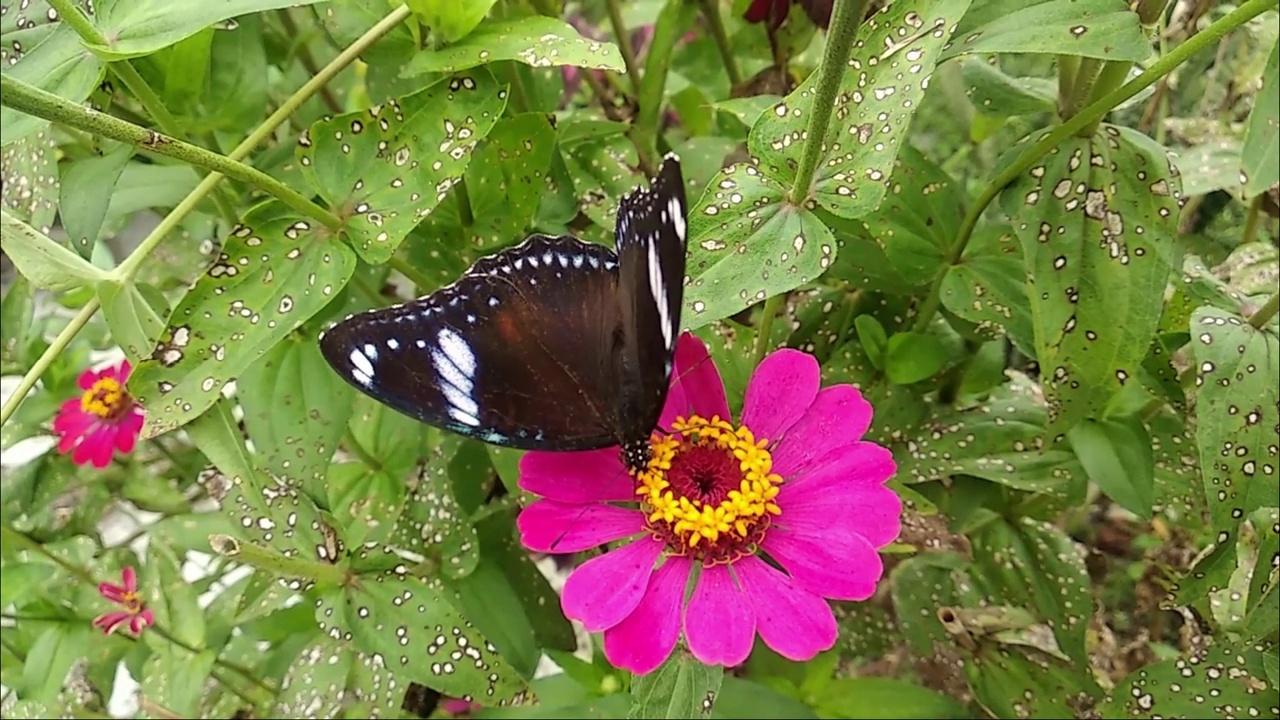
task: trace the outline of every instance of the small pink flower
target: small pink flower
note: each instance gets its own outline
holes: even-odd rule
[[[447,714],[458,716],[477,712],[484,708],[480,704],[456,698],[444,698],[440,704],[440,709]]]
[[[101,595],[107,600],[120,606],[123,609],[111,611],[99,616],[93,620],[93,625],[102,629],[106,634],[110,634],[119,628],[126,625],[136,635],[140,634],[146,627],[154,624],[154,612],[146,607],[145,603],[138,593],[136,573],[132,567],[127,566],[122,569],[122,586],[109,583],[100,583],[98,588]]]
[[[846,384],[820,389],[819,366],[812,356],[788,348],[772,353],[757,368],[747,387],[741,423],[733,425],[721,378],[702,341],[687,332],[678,339],[669,395],[657,430],[650,439],[653,457],[646,469],[633,475],[622,465],[618,448],[572,453],[529,452],[521,460],[520,487],[543,497],[525,508],[517,519],[523,543],[533,551],[571,553],[626,539],[627,543],[578,567],[564,585],[562,608],[591,632],[603,632],[605,656],[615,665],[642,675],[654,670],[670,655],[682,634],[691,653],[703,663],[733,666],[746,661],[757,635],[782,656],[802,662],[835,645],[837,625],[827,599],[864,600],[873,595],[884,570],[878,551],[900,534],[901,499],[884,485],[897,469],[889,450],[861,439],[871,423],[872,409],[856,388]],[[697,581],[686,603],[684,594],[692,573]]]
[[[109,464],[116,450],[126,454],[132,452],[143,424],[143,411],[124,387],[131,370],[130,362],[123,360],[119,366],[105,368],[101,372],[87,370],[79,376],[78,385],[85,392],[78,398],[70,399],[63,404],[53,422],[53,431],[61,436],[58,451],[64,454],[74,449],[71,460],[80,465],[91,463],[99,469]]]

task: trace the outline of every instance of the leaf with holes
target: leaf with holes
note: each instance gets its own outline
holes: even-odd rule
[[[1195,357],[1197,438],[1203,482],[1215,529],[1230,531],[1245,517],[1261,507],[1273,506],[1280,495],[1280,478],[1277,474],[1280,457],[1276,436],[1280,434],[1280,403],[1276,380],[1280,367],[1280,347],[1273,319],[1271,327],[1259,331],[1233,313],[1213,307],[1202,307],[1194,312],[1190,325],[1191,345]]]
[[[682,649],[678,649],[654,672],[634,678],[631,689],[631,704],[627,718],[699,718],[711,717],[714,704],[724,677],[723,667],[703,665]]]
[[[431,431],[417,421],[359,392],[355,397],[354,406],[348,426],[352,439],[387,472],[393,475],[402,476],[408,473],[418,460],[419,450],[423,433]]]
[[[281,689],[275,700],[273,717],[308,718],[363,717],[368,718],[401,718],[399,711],[404,685],[393,671],[376,658],[354,651],[350,640],[327,637],[317,640],[303,649],[293,662],[281,683]]]
[[[1217,190],[1239,190],[1240,182],[1241,144],[1237,138],[1214,138],[1189,148],[1180,150],[1175,162],[1181,173],[1183,194],[1188,198],[1207,194]]]
[[[959,554],[948,552],[930,552],[906,559],[892,569],[889,575],[893,605],[902,637],[915,656],[932,657],[936,646],[949,646],[949,638],[937,617],[937,609],[959,604],[961,599],[957,591],[957,577],[969,563]]]
[[[172,45],[211,26],[238,16],[294,6],[308,5],[321,0],[221,0],[217,2],[207,2],[203,0],[98,0],[94,4],[94,24],[107,39],[107,44],[90,46],[104,58],[116,60],[147,55]]]
[[[146,286],[147,294],[143,294],[144,287],[134,283],[122,284],[110,279],[99,284],[98,293],[104,316],[111,331],[113,341],[121,348],[132,363],[137,364],[150,354],[164,328],[164,322],[155,307],[165,308],[163,296]]]
[[[570,141],[564,131],[560,132],[560,146],[567,171],[572,180],[579,210],[590,218],[602,231],[598,235],[612,237],[615,229],[618,200],[644,181],[636,169],[638,161],[634,145],[622,132],[622,128],[610,125],[600,129],[601,133]],[[564,130],[574,130],[573,126]]]
[[[1153,453],[1156,508],[1172,510],[1182,517],[1201,517],[1205,508],[1204,495],[1199,486],[1200,482],[1194,435],[1188,430],[1185,420],[1177,413],[1167,411],[1148,420],[1148,427]]]
[[[817,213],[842,238],[841,251],[828,276],[846,281],[855,288],[906,293],[926,287],[945,261],[946,249],[955,236],[962,221],[963,203],[954,181],[943,169],[907,143],[893,163],[893,173],[887,182],[888,193],[876,211],[857,220],[846,220],[837,216],[825,217],[823,210]]]
[[[56,214],[59,194],[56,161],[57,145],[51,129],[45,128],[26,138],[5,145],[0,153],[0,203],[15,216],[47,236],[51,231]],[[5,124],[5,137],[11,135]]]
[[[322,356],[313,337],[292,334],[278,344],[262,358],[247,368],[237,382],[239,400],[244,410],[244,423],[258,455],[258,465],[291,485],[313,491],[324,486],[325,472],[351,415],[355,390],[334,373]]]
[[[60,291],[72,290],[93,285],[107,278],[109,274],[45,235],[5,210],[0,210],[0,234],[5,252],[23,276],[38,288]]]
[[[1164,289],[1171,271],[1162,243],[1176,234],[1178,185],[1176,172],[1161,147],[1136,132],[1105,125],[1092,139],[1074,138],[1053,149],[1043,161],[1022,174],[1002,193],[1002,201],[1022,244],[1036,345],[1035,355],[1045,375],[1050,427],[1056,436],[1086,417],[1099,417],[1112,396],[1138,375],[1161,318]],[[1023,148],[1019,144],[1007,155],[1014,158]]]
[[[467,167],[476,144],[488,134],[506,106],[507,90],[485,69],[479,68],[441,80],[418,92],[366,110],[317,121],[300,137],[297,158],[309,183],[345,221],[352,245],[366,262],[377,264],[387,262],[408,233],[442,201]]]
[[[1254,106],[1249,118],[1241,156],[1241,179],[1243,183],[1243,194],[1247,199],[1265,192],[1280,180],[1280,42],[1272,47],[1263,75],[1263,84],[1254,101]]]
[[[620,52],[614,43],[596,41],[582,36],[570,25],[558,19],[539,15],[523,16],[483,24],[460,41],[440,49],[420,52],[402,70],[402,76],[409,77],[431,72],[451,73],[498,61],[516,61],[533,67],[572,66],[583,68],[621,72],[625,69]]]
[[[986,334],[997,328],[1001,329],[1025,355],[1034,353],[1034,333],[1025,283],[1022,249],[1011,229],[1006,226],[989,226],[975,232],[963,255],[956,264],[948,268],[941,287],[941,305],[957,316],[978,325],[978,332]]]
[[[1141,62],[1152,56],[1151,44],[1135,12],[1129,9],[1127,0],[1043,0],[1034,3],[1018,2],[975,29],[959,31],[958,39],[944,54],[945,59],[968,53],[1033,53],[1091,57],[1105,60]]]
[[[1280,691],[1266,678],[1263,655],[1274,650],[1259,646],[1233,646],[1221,640],[1201,655],[1162,661],[1140,668],[1116,685],[1115,692],[1097,707],[1101,718],[1208,718],[1273,717],[1280,711]]]
[[[78,105],[86,101],[103,78],[105,71],[104,63],[83,45],[78,34],[66,23],[61,22],[39,28],[20,28],[12,32],[6,26],[0,41],[7,48],[26,45],[26,52],[8,53],[4,67],[6,76],[51,93]],[[35,132],[48,130],[49,121],[5,106],[0,111],[0,124],[4,129],[2,144],[6,146],[28,138]],[[31,43],[20,35],[39,31],[38,39]],[[5,9],[27,11],[26,7],[19,8],[6,4]],[[52,28],[43,32],[43,27]]]
[[[327,592],[317,603],[316,620],[325,632],[351,638],[353,647],[396,673],[397,677],[412,679],[449,696],[473,700],[489,707],[523,702],[528,687],[491,643],[477,633],[470,621],[464,619],[442,594],[415,577],[389,573],[375,575],[362,575],[354,586]]]
[[[686,272],[691,280],[685,292],[684,327],[694,329],[733,314],[772,295],[791,290],[819,277],[832,263],[836,244],[830,230],[810,211],[786,202],[784,189],[757,165],[738,163],[721,173],[689,216],[690,252]]]
[[[864,22],[843,75],[832,119],[825,138],[825,152],[814,174],[811,195],[818,205],[836,215],[851,220],[873,212],[894,184],[888,179],[911,120],[927,89],[929,78],[954,25],[966,12],[971,0],[929,0],[925,2],[890,4]],[[785,99],[761,115],[749,134],[748,147],[773,180],[790,189],[805,143],[801,134],[806,130],[820,73],[813,73]]]
[[[1049,113],[1056,111],[1056,83],[1045,78],[1009,76],[993,61],[971,57],[961,60],[961,68],[966,93],[975,109],[987,116],[1003,118],[1041,113]]]
[[[1043,637],[1044,625],[1036,625],[1020,633],[1002,634],[982,639],[974,656],[962,662],[976,701],[992,717],[1008,718],[1015,717],[1063,718],[1076,717],[1076,708],[1091,708],[1100,692],[1080,665],[1073,666],[1053,654],[1039,649],[1039,643],[1053,641]]]
[[[1044,428],[1046,409],[1036,387],[1022,375],[996,389],[983,404],[970,408],[940,411],[918,431],[903,438],[904,447],[896,453],[899,477],[919,483],[960,474],[971,475],[1029,492],[1065,492],[1065,487],[1085,476],[1073,452],[1052,444]]]
[[[149,438],[185,425],[210,407],[221,395],[222,388],[262,358],[272,347],[329,303],[345,285],[355,267],[355,255],[327,230],[295,217],[282,204],[272,201],[251,210],[230,234],[219,257],[178,304],[150,358],[139,365],[129,379],[130,391],[147,409],[143,436]]]
[[[337,464],[330,467],[325,480],[328,492],[328,507],[333,509],[334,518],[340,527],[343,541],[352,548],[367,543],[383,543],[394,530],[396,519],[400,517],[407,491],[403,478],[379,469],[370,468],[359,462]]]
[[[406,501],[390,542],[396,546],[439,562],[439,572],[446,578],[464,577],[474,571],[479,561],[479,540],[468,513],[459,505],[455,492],[453,479],[448,472],[449,463],[459,443],[451,437],[444,441],[435,442],[419,465],[416,477],[409,482]]]

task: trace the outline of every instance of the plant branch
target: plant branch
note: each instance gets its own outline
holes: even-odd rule
[[[644,72],[639,91],[637,116],[631,129],[631,138],[636,145],[641,167],[650,177],[657,172],[657,141],[661,122],[666,80],[676,44],[692,23],[697,11],[697,6],[684,0],[667,0],[660,11],[654,25],[653,35],[646,56]]]
[[[830,119],[841,80],[844,75],[856,32],[866,11],[867,0],[836,0],[821,63],[808,125],[806,139],[796,176],[789,198],[792,205],[800,206],[808,199],[812,188],[812,180],[821,156]]]
[[[641,80],[636,56],[623,20],[618,0],[605,0],[612,27],[620,52],[622,56],[633,94],[639,96],[641,89]]]
[[[719,0],[701,0],[702,10],[710,27],[711,33],[724,64],[731,86],[736,87],[742,83],[740,72],[731,48],[720,11]]]
[[[301,37],[297,26],[291,14],[291,8],[281,8],[276,12],[282,27],[287,35],[297,39],[297,57],[308,73],[313,76],[319,72],[319,68],[307,44],[307,38]],[[344,107],[326,84],[320,90],[321,99],[333,114],[341,114]]]
[[[1251,315],[1248,319],[1249,324],[1256,329],[1261,330],[1274,318],[1280,308],[1280,294],[1273,294],[1264,305]]]
[[[1094,102],[1031,145],[989,183],[969,209],[926,298],[913,329],[916,333],[926,331],[939,306],[942,282],[947,272],[962,256],[982,214],[1003,189],[1053,148],[1114,108],[1153,84],[1194,55],[1276,4],[1278,0],[1249,0],[1218,20],[1161,58],[1135,79]]]
[[[768,350],[773,323],[781,308],[786,295],[785,293],[779,293],[767,299],[762,310],[760,322],[757,328],[757,333],[753,350],[752,367],[759,366]]]
[[[342,226],[339,218],[273,177],[240,162],[169,136],[81,106],[4,74],[0,79],[0,90],[5,105],[22,112],[126,143],[228,176],[259,188],[303,214],[334,228]]]
[[[412,11],[405,5],[400,5],[344,50],[289,98],[265,121],[227,156],[231,160],[239,162],[270,136],[302,105],[376,41],[411,15]],[[224,176],[218,171],[207,176],[171,211],[115,270],[119,280],[128,281],[134,277],[149,255],[218,184]],[[100,306],[100,301],[94,296],[23,377],[13,395],[0,411],[0,426],[8,421],[44,372],[90,319]]]

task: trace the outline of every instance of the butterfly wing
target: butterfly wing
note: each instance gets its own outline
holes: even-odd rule
[[[622,398],[619,421],[624,442],[646,440],[657,423],[668,391],[674,349],[679,329],[687,249],[685,188],[679,160],[673,155],[667,155],[659,172],[648,188],[640,188],[623,198],[619,206],[616,234],[619,273],[618,290],[624,339],[621,358]]]
[[[319,342],[324,357],[339,374],[366,395],[421,421],[493,444],[523,449],[562,450],[595,449],[617,444],[614,424],[617,383],[607,349],[617,331],[617,257],[610,249],[571,238],[534,235],[519,245],[480,260],[455,283],[419,300],[351,316],[325,332]]]

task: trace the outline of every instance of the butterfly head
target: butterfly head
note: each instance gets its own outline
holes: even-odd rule
[[[652,452],[649,440],[646,438],[641,440],[628,441],[622,445],[622,455],[625,466],[633,473],[637,473],[647,469],[652,456]]]

